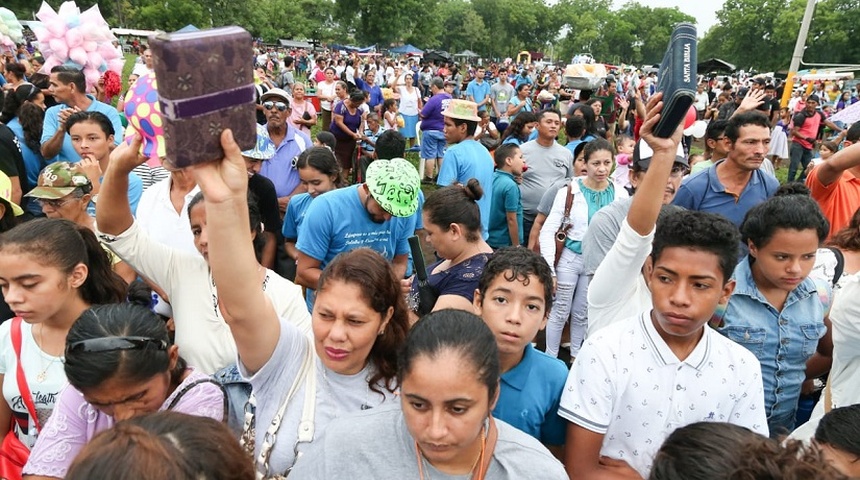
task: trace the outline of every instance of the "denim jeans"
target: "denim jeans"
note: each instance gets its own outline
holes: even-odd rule
[[[812,158],[812,149],[806,149],[796,142],[792,142],[790,146],[790,162],[787,180],[789,182],[795,181],[795,174],[797,170],[800,165],[800,171],[797,180],[802,183],[805,182],[806,174],[806,169]]]
[[[570,353],[572,358],[576,356],[582,344],[587,328],[587,291],[589,278],[585,273],[583,256],[565,248],[556,267],[557,288],[554,303],[548,319],[546,331],[546,353],[551,356],[557,357],[563,329],[569,318],[571,322],[570,333]]]

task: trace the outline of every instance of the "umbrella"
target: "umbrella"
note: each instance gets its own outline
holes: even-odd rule
[[[842,110],[833,115],[829,119],[830,121],[835,122],[839,121],[845,124],[852,124],[856,122],[860,121],[860,102],[855,102]]]
[[[421,316],[428,314],[432,311],[438,297],[438,293],[433,286],[429,284],[427,272],[422,249],[421,250],[420,241],[417,236],[413,236],[408,239],[412,255],[414,268],[414,272],[417,278],[418,288],[418,304],[417,313]]]

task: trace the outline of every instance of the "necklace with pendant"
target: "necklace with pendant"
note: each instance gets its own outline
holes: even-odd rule
[[[42,356],[48,355],[43,349],[41,345],[44,345],[43,341],[42,332],[42,325],[40,324],[37,326],[40,328],[38,334],[39,334],[38,343],[37,347],[39,348],[40,352],[39,360],[40,358],[40,364],[43,368],[36,376],[37,383],[42,383],[46,380],[48,375],[48,371],[54,363],[61,359],[54,356],[48,363],[45,367]]]

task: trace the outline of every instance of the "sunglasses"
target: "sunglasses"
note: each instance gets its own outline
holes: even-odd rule
[[[78,198],[72,197],[73,198],[61,199],[36,199],[36,202],[42,207],[49,207],[55,210],[58,210],[71,201],[78,200]]]
[[[149,337],[129,336],[121,337],[105,337],[88,339],[75,342],[68,344],[65,350],[65,354],[74,353],[98,353],[131,350],[147,350],[166,351],[169,345],[167,341]]]
[[[262,104],[265,110],[271,110],[276,107],[278,111],[283,112],[289,107],[283,102],[277,102],[267,101]]]

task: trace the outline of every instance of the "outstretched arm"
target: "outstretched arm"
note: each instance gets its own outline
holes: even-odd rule
[[[654,135],[652,131],[659,121],[664,104],[662,100],[662,92],[654,95],[649,99],[643,125],[640,130],[641,141],[646,142],[654,152],[648,169],[634,196],[627,218],[628,223],[641,237],[650,234],[656,223],[658,215],[662,206],[663,193],[666,188],[667,182],[674,164],[678,145],[683,133],[683,124],[679,125],[671,138],[661,138]]]
[[[856,143],[834,154],[828,161],[822,163],[816,170],[817,181],[826,186],[831,184],[838,180],[844,171],[860,165],[860,143]]]
[[[231,131],[227,129],[221,134],[221,144],[226,156],[219,161],[192,166],[193,175],[204,195],[207,222],[209,230],[209,263],[214,281],[218,285],[219,307],[233,335],[242,363],[249,372],[255,372],[266,364],[272,355],[280,335],[280,323],[272,303],[259,286],[260,268],[254,253],[249,223],[247,196],[248,177],[241,151],[234,139]]]

